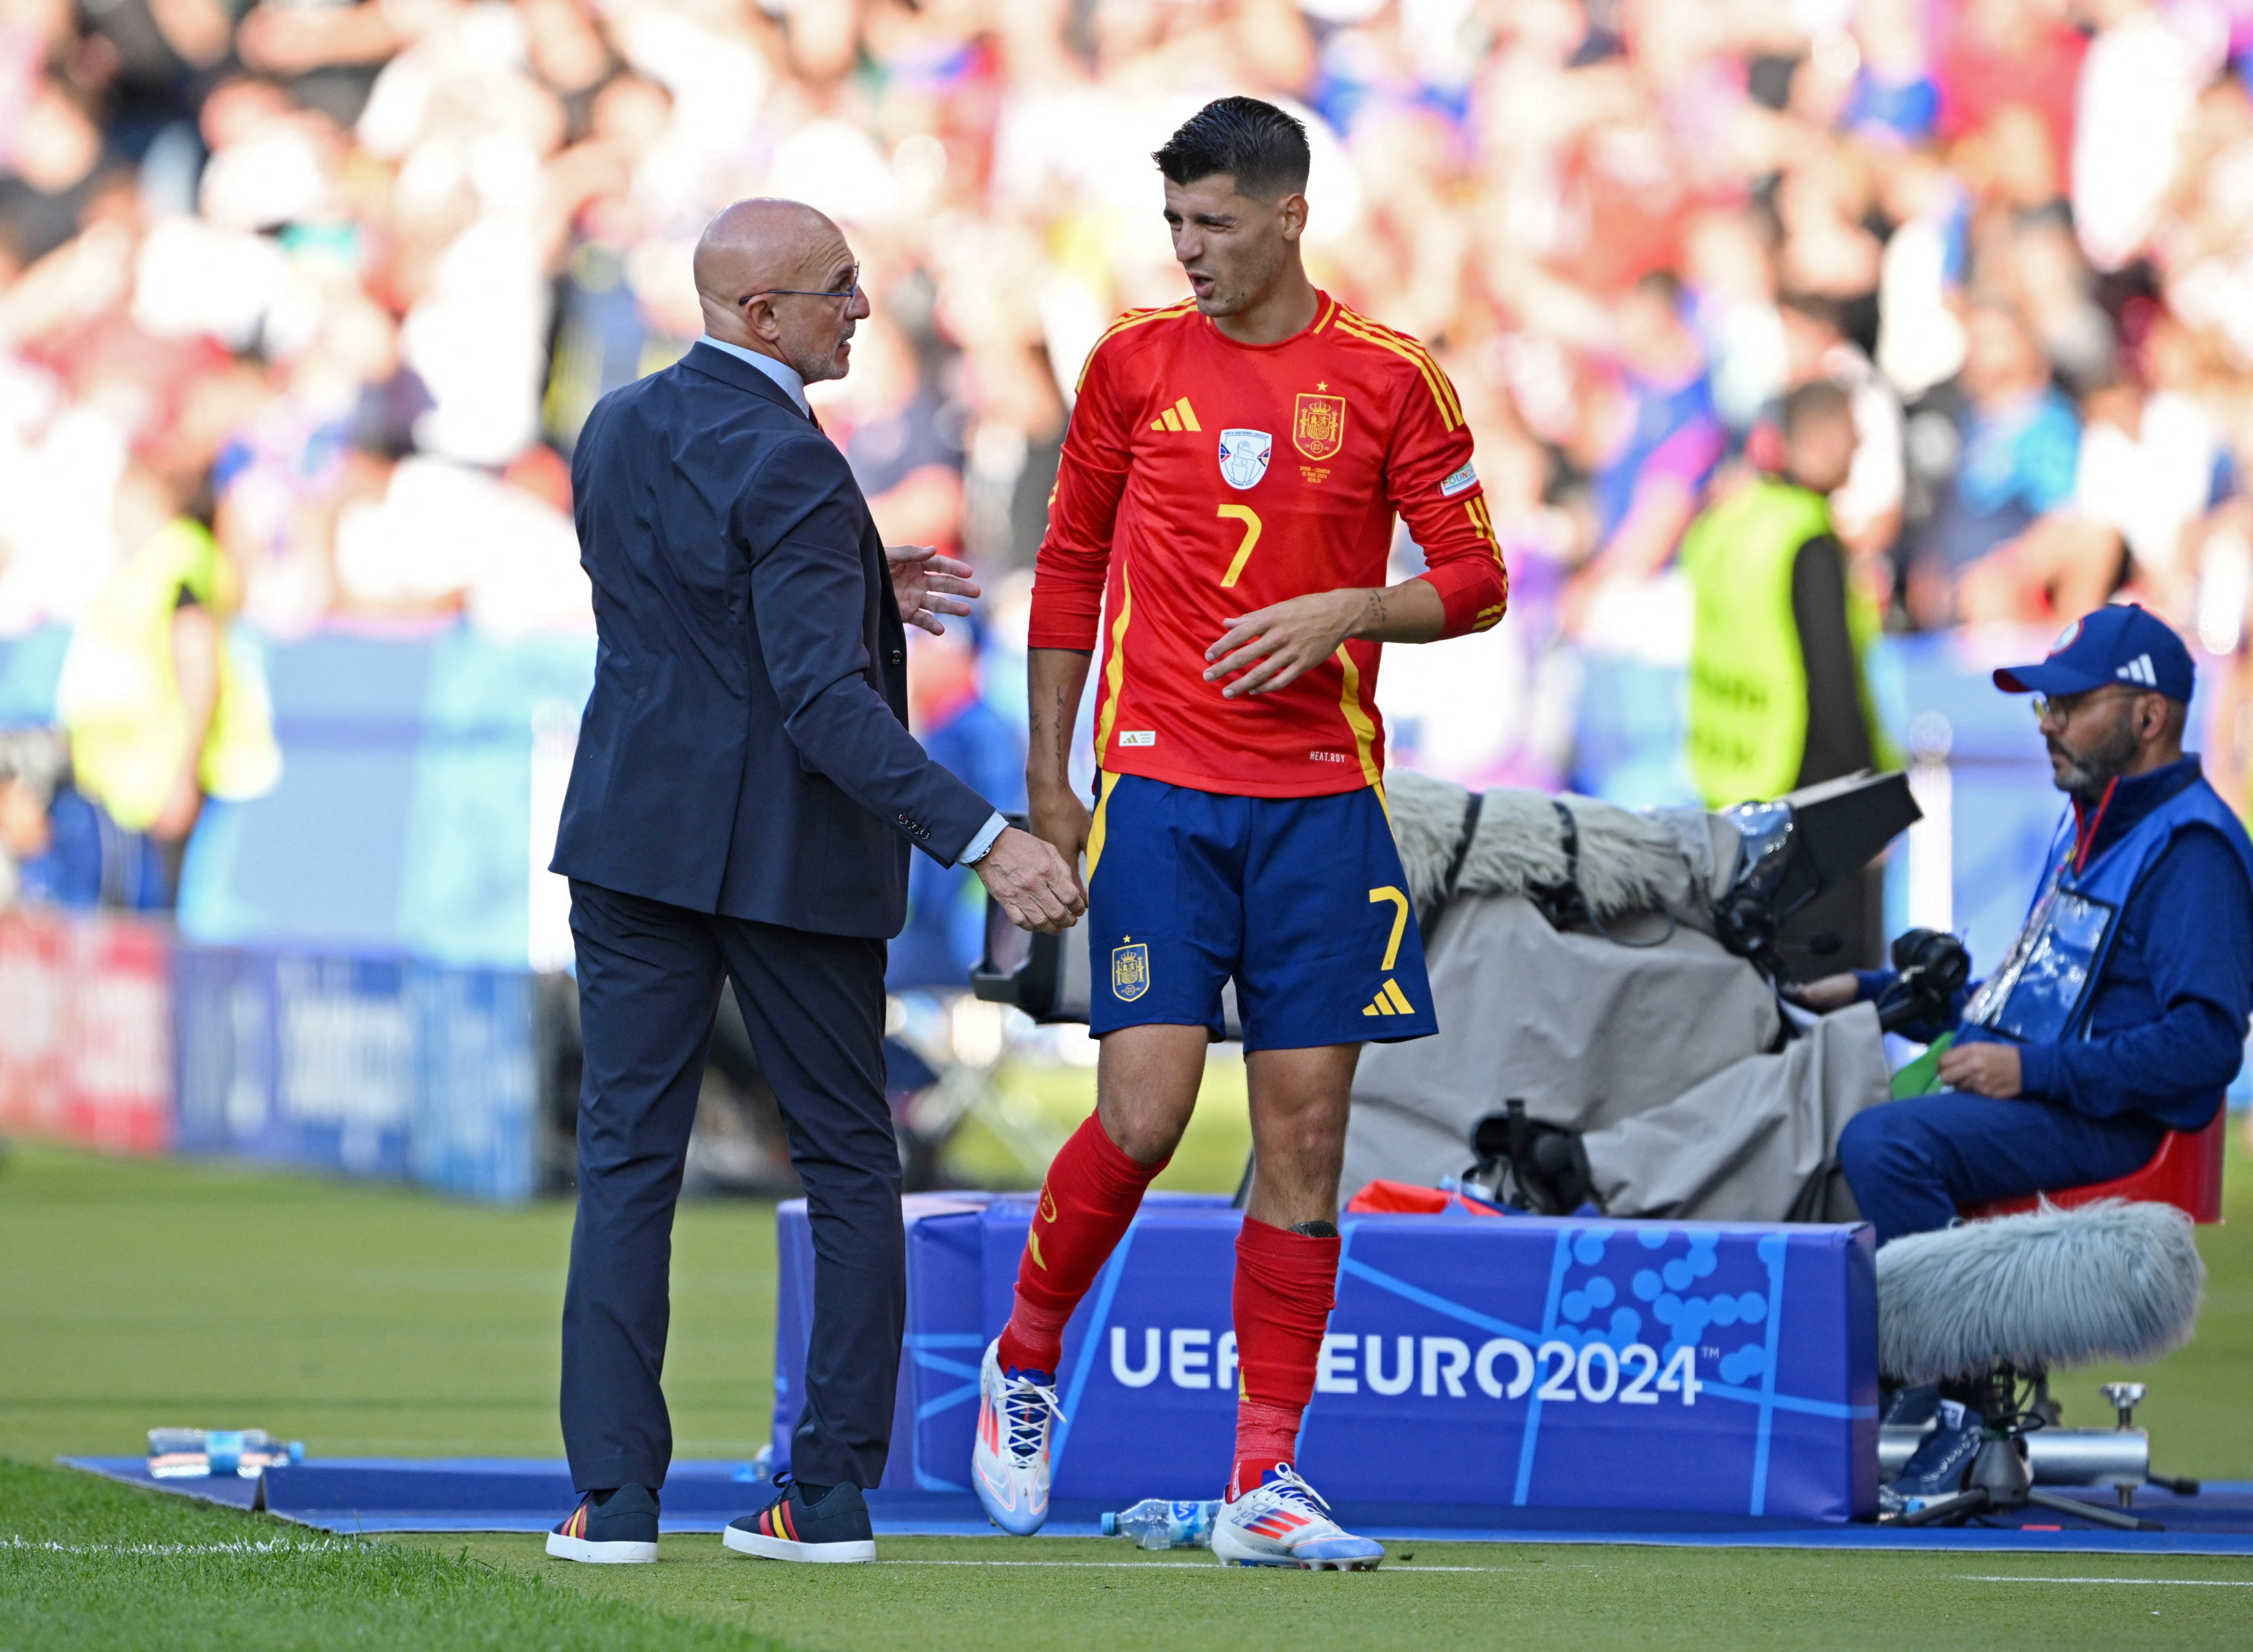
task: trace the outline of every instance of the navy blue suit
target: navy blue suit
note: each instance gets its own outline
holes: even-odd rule
[[[904,922],[910,846],[951,863],[989,819],[992,806],[925,755],[905,728],[904,634],[879,537],[843,457],[771,379],[737,359],[700,344],[680,364],[604,397],[588,419],[573,457],[576,525],[599,627],[596,682],[584,714],[551,869],[571,879],[585,1064],[578,1125],[580,1195],[564,1319],[562,1422],[575,1482],[582,1489],[663,1483],[673,1442],[661,1389],[672,1220],[718,993],[732,979],[755,1049],[779,1102],[810,1209],[816,1256],[815,1314],[792,1467],[810,1485],[877,1483],[887,1453],[905,1298],[898,1162],[883,1084],[884,944]]]

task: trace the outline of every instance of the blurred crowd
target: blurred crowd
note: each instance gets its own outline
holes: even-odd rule
[[[0,635],[86,620],[154,545],[185,604],[272,638],[326,626],[466,624],[497,638],[592,627],[568,518],[568,455],[595,399],[678,356],[700,330],[688,252],[714,210],[750,193],[807,199],[847,227],[875,303],[849,379],[818,393],[888,540],[958,549],[980,568],[990,598],[974,625],[917,642],[916,720],[943,755],[1001,800],[1016,790],[1025,596],[1080,362],[1114,312],[1180,296],[1149,151],[1209,97],[1248,91],[1302,113],[1315,139],[1308,260],[1323,287],[1435,347],[1458,385],[1515,584],[1511,621],[1481,638],[1391,655],[1383,694],[1399,759],[1475,784],[1585,781],[1582,694],[1592,659],[1680,667],[1690,618],[1672,558],[1685,525],[1733,479],[1774,464],[1774,409],[1791,388],[1827,379],[1851,394],[1859,446],[1831,510],[1856,582],[1898,631],[2063,618],[2124,591],[2235,658],[2253,596],[2253,513],[2237,483],[2253,444],[2253,0],[0,0]],[[72,667],[63,694],[100,707],[101,672]]]

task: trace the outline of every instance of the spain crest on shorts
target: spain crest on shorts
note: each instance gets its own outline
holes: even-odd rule
[[[1297,395],[1293,433],[1294,444],[1304,457],[1319,462],[1332,457],[1341,450],[1346,408],[1343,396],[1301,393]]]
[[[1147,944],[1133,944],[1114,948],[1112,956],[1112,990],[1119,1000],[1130,1002],[1138,1000],[1147,992],[1150,983],[1150,972]]]

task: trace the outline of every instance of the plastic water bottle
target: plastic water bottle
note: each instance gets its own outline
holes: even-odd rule
[[[264,1430],[217,1430],[162,1428],[149,1430],[148,1469],[152,1478],[164,1479],[229,1475],[255,1480],[267,1467],[298,1464],[303,1460],[303,1442],[278,1442]]]
[[[1147,1499],[1121,1513],[1105,1513],[1101,1517],[1102,1536],[1131,1536],[1139,1548],[1147,1551],[1209,1547],[1212,1523],[1221,1505],[1218,1501],[1174,1502],[1160,1499]]]

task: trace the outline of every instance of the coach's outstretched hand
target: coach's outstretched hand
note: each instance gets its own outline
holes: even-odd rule
[[[1060,934],[1074,925],[1085,909],[1085,898],[1074,869],[1050,842],[1016,827],[1004,828],[987,853],[973,867],[997,903],[1018,927],[1047,934]]]
[[[886,546],[885,554],[903,622],[937,635],[945,635],[946,628],[939,616],[966,616],[972,612],[970,601],[982,595],[969,564],[938,553],[933,547]]]

